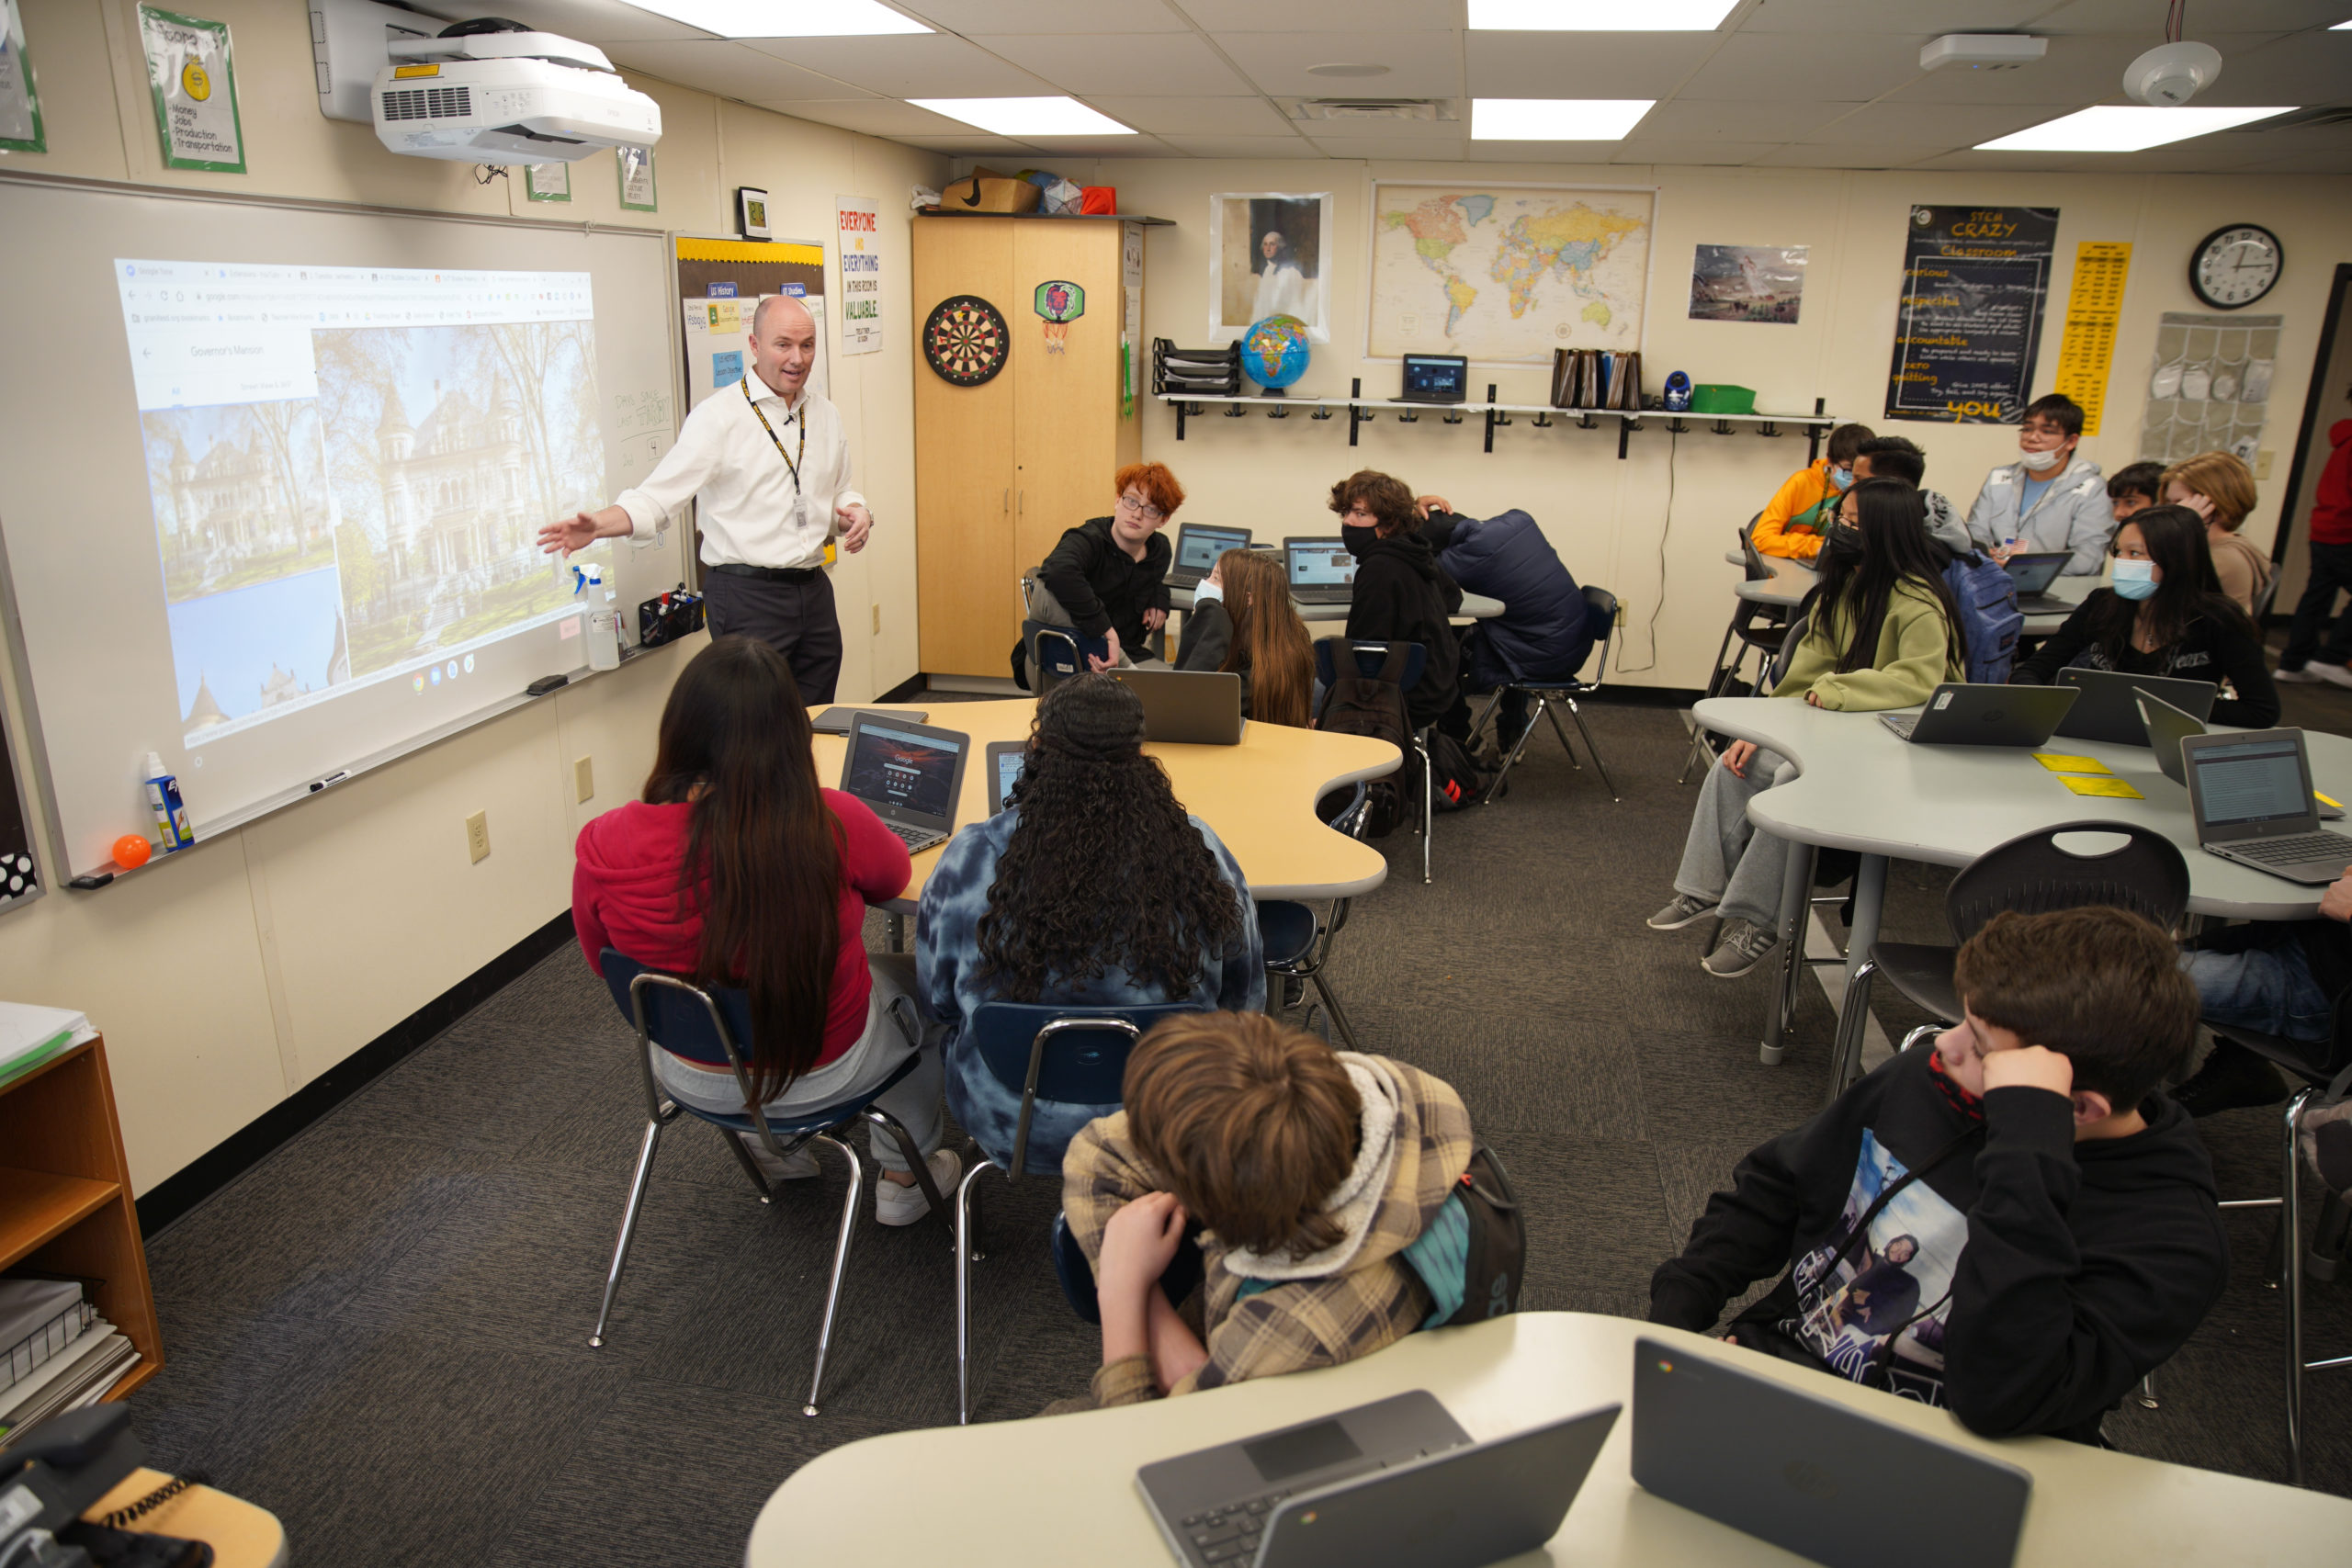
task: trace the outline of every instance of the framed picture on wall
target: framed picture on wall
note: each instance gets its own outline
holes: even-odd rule
[[[570,202],[571,198],[569,175],[570,164],[565,163],[526,165],[526,199],[533,202]]]
[[[1300,194],[1261,193],[1219,193],[1211,197],[1211,342],[1223,343],[1242,336],[1254,322],[1279,313],[1305,321],[1311,342],[1322,343],[1329,340],[1329,270],[1332,255],[1333,196],[1330,192]]]
[[[766,190],[749,187],[738,187],[739,233],[742,239],[766,241],[772,238],[767,194]]]

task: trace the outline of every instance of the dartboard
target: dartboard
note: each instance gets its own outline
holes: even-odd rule
[[[1001,370],[1008,357],[1010,340],[1005,319],[992,304],[976,296],[961,295],[944,299],[929,315],[922,334],[923,353],[932,368],[945,380],[960,387],[975,387],[989,381]]]

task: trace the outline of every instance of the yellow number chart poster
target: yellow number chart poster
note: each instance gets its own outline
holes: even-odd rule
[[[2054,389],[2074,400],[2085,411],[2084,435],[2098,434],[2122,299],[2125,292],[2132,246],[2129,243],[2084,242],[2078,248]]]

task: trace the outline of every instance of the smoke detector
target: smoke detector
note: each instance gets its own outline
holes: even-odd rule
[[[2123,74],[2123,88],[2132,98],[2154,107],[2174,107],[2187,103],[2203,87],[2211,84],[2221,73],[2223,59],[2216,49],[2201,42],[2174,41],[2149,51],[2135,59]]]
[[[1349,121],[1455,122],[1459,119],[1458,110],[1452,100],[1367,97],[1358,96],[1286,100],[1283,107],[1290,118],[1298,120]]]
[[[1918,59],[1921,71],[1931,72],[1952,64],[1977,70],[2008,70],[2044,58],[2049,41],[2037,36],[2009,34],[1952,34],[1937,38],[1922,49]]]

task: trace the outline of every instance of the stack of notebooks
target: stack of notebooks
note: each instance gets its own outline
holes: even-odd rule
[[[94,1311],[79,1280],[41,1278],[0,1278],[0,1444],[54,1415],[96,1404],[137,1365],[140,1358],[127,1337]]]
[[[95,1032],[84,1013],[69,1010],[0,1001],[0,1084],[20,1075],[70,1047],[94,1037]]]

